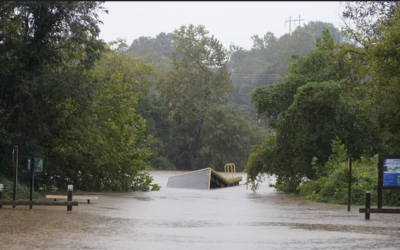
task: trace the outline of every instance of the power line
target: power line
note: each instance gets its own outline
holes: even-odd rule
[[[256,77],[271,78],[279,78],[282,76],[276,76],[260,75],[232,75],[230,76],[237,77]]]
[[[279,79],[282,77],[264,77],[260,76],[262,77],[252,76],[231,76],[231,78],[239,78],[254,79]]]
[[[252,73],[254,74],[250,73],[232,73],[229,75],[234,76],[255,76],[259,77],[257,76],[266,77],[280,77],[283,75],[279,74],[256,74]]]
[[[259,79],[274,80],[278,80],[282,78],[279,77],[244,77],[246,76],[239,77],[231,76],[232,79]]]
[[[282,77],[281,75],[271,74],[261,75],[255,74],[231,74],[230,77],[233,78],[237,78],[254,79],[281,79]]]
[[[266,76],[250,75],[231,75],[231,77],[239,77],[237,78],[242,77],[257,78],[280,78],[280,76]]]
[[[270,76],[275,76],[277,77],[282,75],[280,74],[270,74],[266,73],[262,74],[263,73],[258,74],[252,73],[236,73],[232,72],[231,75],[255,75]]]

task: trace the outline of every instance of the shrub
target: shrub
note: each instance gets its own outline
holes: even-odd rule
[[[133,191],[156,191],[160,190],[161,187],[157,184],[152,184],[153,178],[146,172],[141,172],[136,176],[132,186]]]
[[[346,204],[347,202],[348,186],[348,162],[345,156],[343,157],[346,152],[345,148],[337,141],[332,142],[333,152],[328,161],[324,166],[315,166],[316,169],[320,174],[317,179],[304,182],[298,187],[301,195],[308,199],[323,202]],[[377,202],[378,174],[378,157],[377,155],[373,158],[362,158],[352,163],[351,201],[352,204],[362,205],[365,204],[365,191],[371,191],[371,203],[376,206]],[[383,190],[383,205],[388,206],[400,206],[400,192],[397,190]]]
[[[5,200],[9,200],[13,198],[13,181],[7,179],[3,177],[0,177],[0,184],[3,184],[3,199]],[[24,185],[20,183],[18,183],[17,188],[17,199],[29,199],[30,194],[30,190],[29,187]],[[39,196],[39,194],[35,192],[34,194],[34,198],[38,198]]]

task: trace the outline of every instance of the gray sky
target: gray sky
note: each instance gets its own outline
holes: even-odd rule
[[[154,37],[161,32],[171,32],[183,25],[204,25],[209,32],[213,35],[228,49],[231,43],[250,49],[252,45],[251,36],[256,34],[262,36],[268,32],[272,32],[277,37],[289,32],[289,23],[284,21],[289,20],[289,15],[293,19],[298,19],[301,15],[302,23],[312,21],[321,21],[333,23],[338,28],[343,26],[339,16],[345,8],[337,2],[242,2],[106,2],[104,6],[109,10],[109,14],[100,14],[100,18],[104,23],[101,27],[100,37],[107,42],[120,38],[126,38],[129,46],[135,38],[142,36],[149,36]],[[298,20],[296,24],[292,23],[292,31],[298,24]]]

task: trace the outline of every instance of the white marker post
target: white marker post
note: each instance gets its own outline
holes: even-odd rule
[[[72,205],[69,204],[73,201],[72,200],[72,195],[73,189],[73,185],[68,185],[67,198],[67,202],[68,200],[69,205],[67,207],[67,211],[72,211]]]

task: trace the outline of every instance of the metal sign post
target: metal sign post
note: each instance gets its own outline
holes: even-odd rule
[[[352,174],[352,159],[351,155],[349,155],[349,159],[348,176],[348,200],[347,202],[348,206],[347,211],[350,211],[351,209],[351,190]]]
[[[16,201],[17,193],[17,187],[18,169],[18,146],[14,146],[13,155],[14,170],[13,187],[13,201]],[[15,209],[15,205],[13,205],[13,209]]]
[[[28,159],[28,170],[30,173],[31,180],[30,191],[30,201],[33,201],[34,183],[34,168],[35,167],[31,166],[31,159]],[[32,205],[31,204],[29,208],[32,209]]]

